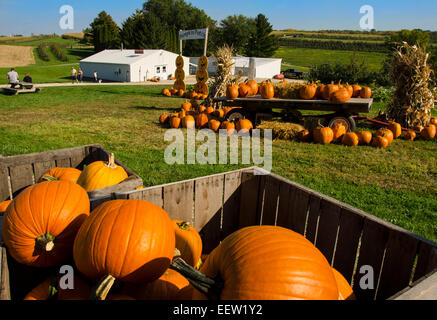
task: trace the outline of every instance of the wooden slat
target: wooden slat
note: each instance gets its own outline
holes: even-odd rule
[[[364,224],[356,272],[355,272],[353,284],[353,289],[355,294],[358,299],[369,300],[374,300],[384,253],[390,230],[385,226],[369,219],[365,219]],[[373,289],[365,289],[360,288],[360,279],[365,275],[360,272],[360,268],[365,265],[372,266],[374,274]]]
[[[57,159],[56,162],[56,167],[68,168],[71,167],[71,162],[70,158],[65,158],[61,159]]]
[[[93,210],[105,202],[109,201],[111,200],[111,196],[107,196],[99,198],[95,199],[92,199],[90,203],[90,208],[91,212]]]
[[[152,203],[162,208],[163,206],[163,188],[161,187],[154,187],[152,188],[148,188],[143,190],[139,190],[128,194],[130,199],[135,199],[147,201]]]
[[[2,246],[0,246],[0,300],[11,300],[10,288],[9,277],[9,272],[7,260],[7,255],[6,248]]]
[[[241,172],[234,172],[225,174],[224,181],[225,184],[224,189],[223,215],[222,222],[222,231],[221,240],[222,240],[232,233],[238,230],[239,218],[240,207],[241,179]]]
[[[261,225],[276,225],[276,217],[279,198],[279,192],[280,182],[274,178],[270,176],[262,176],[266,182],[263,185],[264,189],[264,193],[263,204],[261,211]]]
[[[428,243],[424,242],[420,242],[420,246],[419,251],[417,263],[414,274],[413,281],[417,281],[419,279],[427,275],[437,268],[437,248]]]
[[[54,160],[50,160],[49,161],[35,162],[34,164],[34,168],[35,180],[37,183],[42,176],[42,175],[51,169],[57,166]]]
[[[0,202],[2,202],[10,198],[11,197],[9,185],[9,176],[8,169],[7,167],[0,164]]]
[[[88,192],[90,199],[98,198],[109,194],[116,193],[120,193],[128,191],[134,190],[138,187],[140,187],[143,183],[144,182],[140,178],[135,175],[136,176],[130,176],[125,180],[119,184],[96,190]]]
[[[33,184],[33,169],[31,164],[26,164],[24,165],[19,165],[14,167],[10,167],[10,174],[12,190],[13,193],[20,190]]]
[[[320,204],[320,214],[317,233],[316,246],[325,256],[329,263],[332,263],[336,241],[338,225],[339,225],[340,213],[341,208],[335,204],[329,201],[323,199]]]
[[[164,186],[163,201],[163,208],[169,215],[173,219],[182,220],[194,225],[193,208],[193,202],[194,182],[192,181],[185,182]]]
[[[313,243],[315,242],[316,235],[317,231],[317,226],[319,215],[321,198],[317,196],[311,195],[309,201],[309,210],[308,214],[306,230],[305,235],[306,238]]]
[[[220,242],[221,238],[221,219],[223,202],[224,175],[211,177],[202,178],[195,181],[195,199],[194,222],[194,226],[199,232],[203,241],[203,252],[207,254],[211,252]]]
[[[258,200],[260,196],[259,191],[260,177],[259,175],[255,175],[251,172],[243,171],[242,174],[241,195],[240,208],[240,216],[239,227],[242,228],[248,226],[259,225],[260,218],[258,214]]]
[[[353,274],[354,266],[356,260],[356,256],[364,221],[364,218],[347,208],[342,208],[340,218],[340,224],[333,266],[342,274],[349,283],[351,283]]]
[[[86,148],[82,148],[75,151],[73,156],[70,157],[71,161],[71,166],[74,168],[78,167],[83,160],[86,156]]]
[[[394,230],[391,230],[382,268],[381,276],[379,282],[376,299],[386,299],[408,286],[411,278],[414,261],[416,254],[419,241],[416,239],[405,233]]]

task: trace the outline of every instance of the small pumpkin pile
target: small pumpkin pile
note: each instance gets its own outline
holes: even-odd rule
[[[151,79],[147,79],[147,81],[152,82],[158,83],[160,80],[160,78],[149,78]]]
[[[240,84],[234,83],[234,84],[227,87],[226,92],[226,97],[229,99],[241,98],[245,98],[256,95],[261,94],[261,87],[256,81],[252,80],[247,80],[249,81],[241,82]]]
[[[371,97],[371,87],[362,87],[358,85],[350,85],[342,86],[341,81],[337,84],[332,83],[325,85],[316,85],[318,84],[313,82],[310,84],[306,85],[300,89],[299,94],[301,99],[308,100],[317,99],[328,100],[334,103],[344,103],[348,101],[352,98],[365,98],[367,99]]]

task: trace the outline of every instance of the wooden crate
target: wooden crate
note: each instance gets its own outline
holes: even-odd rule
[[[204,244],[204,253],[210,253],[226,236],[243,227],[254,225],[276,225],[289,228],[303,235],[318,247],[332,265],[339,270],[352,285],[358,299],[367,300],[380,300],[396,298],[411,299],[418,296],[415,292],[418,288],[430,286],[429,281],[433,278],[432,274],[437,267],[437,244],[338,201],[274,174],[268,174],[260,168],[250,168],[132,191],[115,194],[97,199],[92,202],[93,207],[111,199],[142,199],[156,204],[164,209],[172,218],[188,221],[199,230]],[[33,288],[21,276],[28,267],[22,266],[11,260],[3,247],[2,265],[0,277],[1,281],[0,298],[18,297]],[[364,290],[360,288],[359,281],[362,275],[358,272],[363,265],[370,265],[374,268],[375,288]],[[27,285],[26,290],[22,289],[23,283]]]
[[[5,200],[12,199],[22,190],[38,181],[45,172],[54,167],[74,167],[82,170],[83,166],[99,160],[107,161],[110,153],[98,144],[93,144],[79,147],[36,153],[4,157],[0,157],[0,202]],[[123,192],[133,190],[137,187],[142,186],[142,180],[138,175],[115,159],[116,164],[121,165],[126,171],[129,178],[117,185],[92,191],[88,193],[91,199],[109,195],[115,192]]]

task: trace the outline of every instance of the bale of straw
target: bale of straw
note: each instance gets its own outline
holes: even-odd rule
[[[304,83],[296,82],[288,82],[286,83],[276,83],[272,86],[274,86],[275,93],[275,97],[281,99],[299,99],[300,97],[299,91],[301,87],[305,86],[305,84]]]
[[[282,140],[292,140],[297,138],[297,134],[301,131],[305,129],[302,125],[293,123],[289,123],[276,121],[262,121],[257,127],[257,129],[272,129],[272,135],[273,139]]]
[[[434,106],[434,96],[431,87],[431,69],[428,62],[430,55],[421,48],[417,46],[410,46],[405,42],[395,50],[392,57],[390,75],[395,86],[395,91],[392,100],[387,109],[387,118],[400,123],[403,127],[410,128],[417,126],[423,126],[428,124],[431,118],[431,113]]]

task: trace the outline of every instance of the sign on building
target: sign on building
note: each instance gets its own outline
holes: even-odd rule
[[[204,29],[184,30],[180,30],[179,33],[179,39],[182,40],[187,40],[204,39],[207,37],[208,29],[206,28]]]

